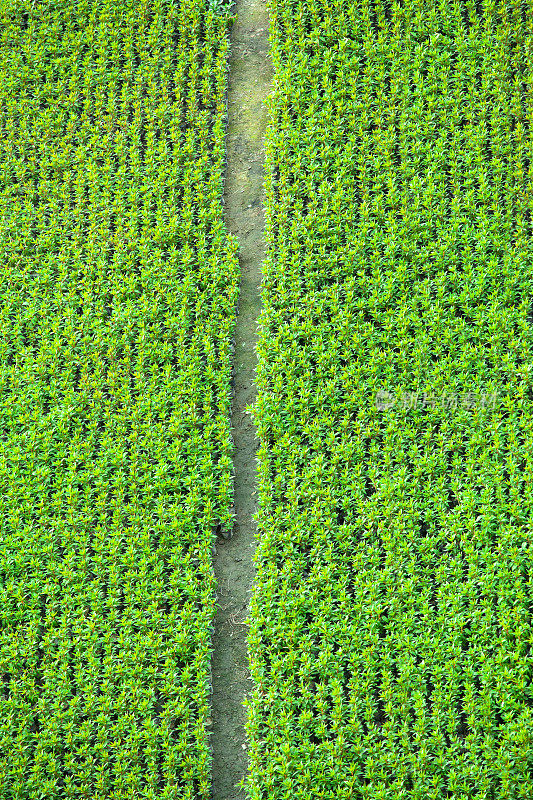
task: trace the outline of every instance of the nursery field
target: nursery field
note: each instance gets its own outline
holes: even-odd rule
[[[5,798],[209,798],[211,761],[209,742],[211,632],[216,600],[212,556],[216,529],[229,529],[232,519],[232,444],[229,420],[232,336],[239,279],[236,241],[225,233],[222,212],[228,14],[215,14],[205,0],[59,0],[28,3],[0,0],[0,520],[0,797]]]
[[[376,2],[271,0],[271,35],[275,75],[267,143],[267,244],[259,350],[258,397],[254,410],[260,441],[257,582],[251,602],[249,648],[254,690],[248,708],[250,768],[245,787],[251,800],[343,800],[501,800],[533,797],[532,576],[532,349],[533,253],[532,238],[533,8],[530,2]]]

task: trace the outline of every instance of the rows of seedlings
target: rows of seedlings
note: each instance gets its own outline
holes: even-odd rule
[[[498,800],[533,797],[532,578],[532,347],[533,247],[532,236],[533,10],[530,3],[457,0],[270,0],[271,38],[275,75],[268,134],[267,241],[255,417],[260,439],[257,582],[251,603],[249,649],[254,691],[248,706],[250,768],[246,787],[251,800],[403,800]]]
[[[230,414],[231,347],[239,277],[236,241],[225,232],[222,205],[229,14],[201,0],[36,0],[32,3],[0,2],[0,661],[0,796],[16,800],[35,798],[186,798],[196,800],[210,798],[209,712],[211,636],[216,601],[212,554],[216,530],[231,528],[232,484]]]

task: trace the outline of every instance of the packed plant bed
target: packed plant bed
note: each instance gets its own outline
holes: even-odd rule
[[[533,319],[532,8],[530,3],[337,2],[270,0],[271,41],[275,75],[267,137],[267,240],[255,418],[260,439],[257,580],[251,604],[249,650],[254,690],[248,709],[250,767],[246,785],[250,800],[415,800],[498,800],[533,797],[532,586],[532,325]]]
[[[231,350],[239,277],[236,239],[227,235],[222,216],[225,102],[229,15],[201,0],[124,0],[13,2],[0,2],[0,431],[0,797],[21,800],[32,798],[209,798],[211,785],[209,740],[211,635],[216,600],[212,553],[216,531],[229,529],[232,521]]]

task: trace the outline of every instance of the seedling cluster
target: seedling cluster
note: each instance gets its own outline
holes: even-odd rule
[[[245,784],[250,800],[445,800],[498,800],[533,797],[532,608],[532,301],[533,297],[532,8],[518,3],[271,0],[271,37],[275,71],[267,146],[267,243],[255,418],[260,437],[257,581],[251,604],[249,646],[254,692],[247,706],[250,768]],[[378,390],[392,396],[497,396],[497,403],[375,404]]]
[[[210,798],[211,760],[208,736],[211,636],[216,601],[212,551],[217,526],[231,527],[232,483],[230,408],[231,347],[239,278],[236,241],[225,233],[222,209],[228,20],[213,13],[206,0],[44,0],[30,3],[0,2],[0,468],[0,797],[7,799]]]

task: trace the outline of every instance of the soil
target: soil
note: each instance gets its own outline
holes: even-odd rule
[[[255,401],[255,384],[257,325],[261,305],[260,290],[265,249],[264,238],[264,137],[268,116],[265,101],[271,91],[273,70],[269,52],[269,24],[266,0],[237,0],[234,9],[238,16],[231,29],[231,50],[229,63],[228,120],[226,135],[225,217],[228,231],[239,239],[239,255],[242,279],[236,324],[232,421],[234,445],[234,474],[235,520],[231,538],[217,537],[214,565],[218,587],[218,602],[213,639],[212,678],[212,714],[213,800],[245,800],[244,790],[237,785],[246,775],[248,767],[244,699],[251,690],[247,645],[248,627],[246,622],[255,573],[253,558],[256,546],[256,529],[253,515],[256,510],[256,454],[259,444],[248,409]]]

